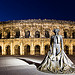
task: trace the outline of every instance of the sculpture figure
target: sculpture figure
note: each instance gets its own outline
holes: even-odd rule
[[[38,68],[38,70],[45,72],[59,73],[67,74],[68,73],[75,73],[75,66],[72,61],[68,58],[64,51],[63,46],[63,40],[61,35],[58,35],[59,29],[55,29],[52,31],[56,34],[52,36],[51,35],[50,48],[50,49],[44,59],[41,64]]]
[[[58,54],[60,51],[60,42],[61,44],[61,50],[63,50],[63,43],[62,36],[60,35],[58,35],[59,29],[55,29],[52,31],[56,34],[52,36],[51,36],[50,49],[53,54],[54,56],[58,55]],[[54,46],[52,46],[52,45],[53,45]],[[53,50],[52,48],[53,47]],[[52,52],[52,51],[53,51],[54,52]]]

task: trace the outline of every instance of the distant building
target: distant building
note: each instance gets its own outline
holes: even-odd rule
[[[70,21],[54,20],[49,20],[43,19],[45,20],[37,19],[31,19],[27,20],[16,20],[10,21],[0,22],[0,55],[44,55],[48,52],[50,44],[50,39],[53,34],[54,36],[53,29],[57,28],[61,29],[60,30],[59,34],[63,36],[64,48],[64,52],[65,50],[66,54],[72,55],[75,54],[75,22]]]

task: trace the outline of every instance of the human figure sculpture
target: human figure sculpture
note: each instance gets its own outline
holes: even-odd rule
[[[51,36],[50,49],[54,56],[58,55],[60,53],[60,49],[63,50],[63,40],[61,35],[58,35],[59,29],[55,29],[52,31],[56,34],[52,36]],[[61,42],[61,47],[60,45]],[[51,48],[53,47],[53,49]],[[53,43],[53,46],[52,45]]]
[[[63,44],[63,40],[61,35],[58,35],[59,29],[55,29],[52,31],[56,34],[55,35],[51,36],[50,45],[50,49],[44,59],[41,64],[37,69],[44,72],[57,73],[61,74],[60,73],[66,74],[69,73],[75,73],[75,66],[73,62],[68,58],[64,51]]]

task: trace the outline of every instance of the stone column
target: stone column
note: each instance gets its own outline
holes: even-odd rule
[[[45,53],[45,51],[43,42],[42,40],[41,46],[40,55],[44,55]]]
[[[23,55],[23,45],[21,41],[20,50],[20,55]]]
[[[73,31],[71,31],[71,37],[72,39],[72,35]]]
[[[31,26],[30,37],[33,38],[34,37],[33,32],[34,32],[32,27]]]
[[[12,26],[11,27],[10,34],[10,38],[14,38],[14,35],[12,34],[14,34]]]
[[[23,38],[25,38],[25,33],[23,29]]]
[[[14,55],[13,45],[13,41],[11,41],[11,55]]]
[[[2,38],[4,38],[4,31],[2,26]]]
[[[19,28],[20,30],[20,38],[23,38],[23,31],[21,27]]]
[[[35,55],[34,47],[33,40],[31,42],[30,53],[30,55]]]
[[[69,53],[71,55],[73,55],[73,46],[74,45],[70,44]]]
[[[6,52],[5,45],[3,46],[4,48],[3,52],[5,53],[2,54],[6,55]]]
[[[13,32],[11,28],[10,34],[10,38],[11,38],[15,37],[13,36]]]
[[[2,41],[2,55],[6,54],[4,52],[4,45]]]

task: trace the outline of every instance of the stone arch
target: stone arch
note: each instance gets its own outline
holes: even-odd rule
[[[35,38],[40,38],[40,33],[41,32],[37,31],[35,33]]]
[[[11,55],[10,45],[7,45],[6,48],[6,55]]]
[[[64,30],[64,38],[65,38],[69,37],[67,35],[67,30]]]
[[[30,44],[29,46],[28,44],[24,46],[24,55],[30,55]]]
[[[15,45],[14,47],[14,51],[15,55],[20,55],[20,46],[19,45]]]
[[[20,31],[18,27],[16,30],[15,28],[15,38],[19,38],[20,36]]]
[[[49,32],[50,31],[45,30],[45,37],[48,38],[50,37]]]
[[[75,55],[75,44],[73,47],[73,55]]]
[[[47,54],[50,49],[50,45],[46,44],[48,45],[45,45],[45,54]]]
[[[65,45],[64,48],[65,53],[68,54],[69,54],[69,46]]]
[[[6,37],[4,38],[9,39],[10,37],[10,29],[6,29],[5,31],[6,33]]]
[[[73,39],[75,39],[75,31],[73,31],[72,36]]]
[[[25,38],[29,38],[30,36],[30,31],[25,31]]]
[[[2,47],[0,45],[0,55],[2,55]]]
[[[41,46],[37,45],[35,47],[35,55],[40,55],[40,47]]]

